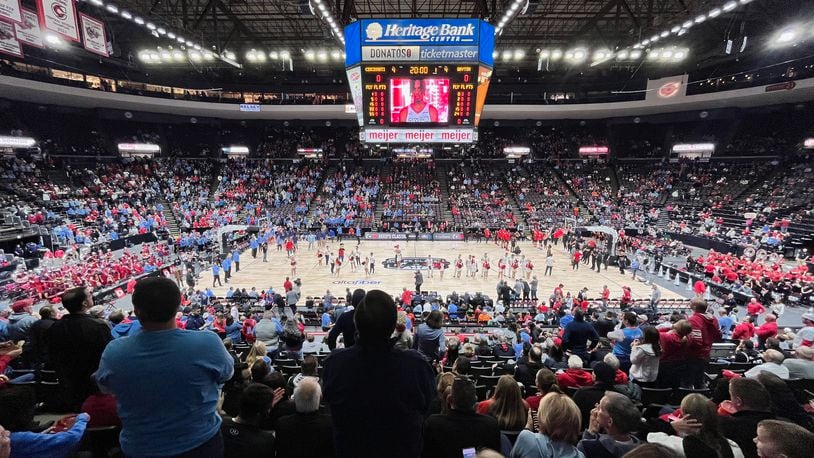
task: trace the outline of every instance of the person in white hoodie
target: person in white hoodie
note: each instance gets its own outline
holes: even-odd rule
[[[630,375],[632,379],[641,384],[647,384],[654,383],[657,379],[659,367],[659,358],[661,354],[660,339],[660,332],[654,327],[648,326],[643,329],[643,343],[637,339],[632,342]]]

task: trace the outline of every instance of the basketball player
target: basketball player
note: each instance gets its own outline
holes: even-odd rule
[[[411,93],[412,103],[406,107],[402,108],[399,114],[399,122],[404,123],[419,123],[438,122],[438,112],[436,108],[428,103],[425,99],[426,95],[426,90],[424,80],[415,80],[411,82],[412,89]]]

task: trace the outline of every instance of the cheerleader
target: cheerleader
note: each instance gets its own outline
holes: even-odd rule
[[[296,273],[297,269],[296,264],[297,266],[296,258],[293,256],[291,256],[290,259],[291,277],[294,277],[298,274]]]
[[[463,266],[463,262],[460,254],[455,261],[454,268],[454,278],[456,278],[460,279],[461,277],[462,270]]]
[[[349,265],[351,272],[356,272],[356,266],[357,268],[356,262],[356,258],[355,253],[352,252],[349,257]]]
[[[534,266],[532,260],[528,258],[525,265],[526,279],[529,280],[531,279]]]
[[[524,255],[523,257],[522,255],[518,261],[519,274],[521,279],[526,277],[525,276],[525,268],[526,264]]]
[[[432,256],[428,256],[426,262],[428,273],[428,278],[433,278],[433,261]]]
[[[337,256],[335,260],[335,264],[334,273],[333,271],[334,276],[339,277],[342,264],[342,259],[338,257]]]
[[[369,277],[370,273],[368,265],[369,265],[369,259],[366,255],[365,257],[362,261],[362,266],[366,277]]]
[[[512,257],[511,266],[511,277],[512,279],[516,279],[517,271],[519,264],[518,260],[514,257]]]
[[[434,268],[439,271],[439,279],[443,281],[444,271],[444,267],[440,259],[435,261],[435,263]]]
[[[483,280],[488,278],[488,274],[491,266],[487,255],[485,253],[482,259],[482,276]]]
[[[506,265],[504,259],[500,258],[498,262],[498,278],[499,280],[503,280],[505,276]]]
[[[323,258],[324,256],[322,251],[322,247],[320,246],[317,251],[317,253],[316,255],[318,259],[318,265],[321,266],[323,265]]]

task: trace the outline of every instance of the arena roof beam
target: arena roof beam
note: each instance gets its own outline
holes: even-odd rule
[[[209,0],[206,4],[204,8],[198,16],[195,21],[192,27],[192,30],[198,30],[198,29],[208,13],[213,7],[217,0]],[[217,24],[216,17],[214,21],[215,27]]]

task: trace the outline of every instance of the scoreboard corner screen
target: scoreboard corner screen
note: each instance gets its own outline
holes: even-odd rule
[[[346,27],[346,68],[359,124],[366,131],[376,132],[367,141],[379,141],[382,137],[392,142],[411,142],[418,138],[426,142],[460,140],[462,136],[474,140],[477,136],[475,131],[485,99],[492,71],[492,54],[494,46],[494,28],[484,21],[464,19],[415,19],[411,20],[363,20]]]

